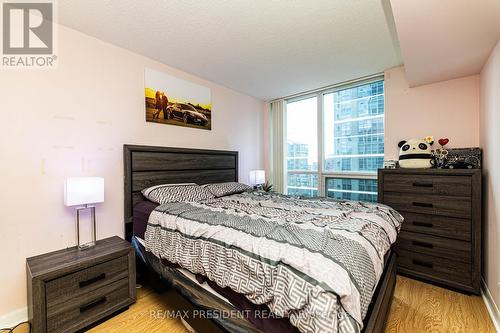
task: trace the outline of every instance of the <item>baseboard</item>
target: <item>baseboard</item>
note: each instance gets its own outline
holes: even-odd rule
[[[490,292],[484,280],[485,279],[481,279],[482,288],[481,289],[482,297],[486,306],[488,312],[492,320],[497,333],[500,333],[500,313],[498,308],[494,301]]]
[[[11,312],[4,315],[0,316],[0,327],[3,328],[10,328],[20,323],[28,320],[28,316],[27,307],[25,307]]]

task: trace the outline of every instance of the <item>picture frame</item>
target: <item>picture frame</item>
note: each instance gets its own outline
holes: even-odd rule
[[[212,111],[211,92],[210,88],[178,78],[168,74],[147,68],[145,70],[145,117],[147,122],[187,127],[207,130],[211,130],[212,126]]]

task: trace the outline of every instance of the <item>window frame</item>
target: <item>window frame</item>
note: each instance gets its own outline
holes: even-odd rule
[[[325,170],[324,152],[325,126],[324,122],[325,116],[324,103],[324,96],[328,94],[379,81],[385,81],[384,73],[379,73],[366,78],[355,80],[340,84],[293,96],[285,99],[287,105],[291,103],[310,98],[317,97],[317,141],[318,171],[309,170],[305,171],[295,170],[288,170],[286,161],[285,163],[284,174],[284,193],[288,193],[288,174],[316,174],[318,177],[318,196],[325,197],[327,193],[327,178],[371,179],[378,179],[377,172],[328,171]],[[287,110],[285,108],[284,125],[284,144],[287,145]],[[385,137],[385,107],[384,109],[383,119],[384,129],[384,139]],[[283,157],[287,162],[287,154]],[[385,88],[384,90],[384,105],[385,103]],[[283,153],[288,154],[285,148]]]

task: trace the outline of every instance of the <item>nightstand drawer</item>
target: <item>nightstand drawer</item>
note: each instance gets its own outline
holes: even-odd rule
[[[419,253],[415,253],[408,251],[400,250],[398,260],[398,269],[404,273],[411,273],[424,278],[436,279],[442,279],[441,282],[450,281],[466,285],[471,284],[471,265],[458,261],[436,257]]]
[[[76,272],[47,282],[46,285],[46,295],[48,311],[53,308],[57,308],[60,304],[65,303],[68,299],[77,298],[81,295],[92,291],[103,286],[124,278],[128,276],[128,256],[123,256]]]
[[[399,194],[390,192],[392,193],[384,193],[384,203],[399,211],[445,216],[463,218],[471,218],[471,202],[470,198],[462,197],[448,197],[435,195],[413,194]]]
[[[467,241],[471,241],[471,233],[472,223],[470,219],[463,219],[440,216],[414,213],[400,212],[404,217],[404,221],[402,225],[402,230],[439,236],[456,239]]]
[[[79,298],[74,298],[70,299],[56,309],[47,310],[47,333],[54,332],[60,333],[76,331],[101,318],[116,311],[120,308],[130,303],[129,292],[129,282],[127,278],[124,278],[88,293],[83,295]]]
[[[460,196],[471,197],[471,181],[470,177],[454,176],[419,175],[390,174],[386,174],[384,177],[384,190],[388,192],[398,192],[418,194],[432,194],[439,195]]]
[[[31,333],[63,332],[67,333],[80,331],[102,319],[126,308],[135,302],[136,296],[135,253],[130,243],[115,236],[97,241],[95,245],[84,250],[74,247],[64,249],[28,258],[26,262],[28,293],[28,316],[31,327]]]
[[[407,231],[402,231],[399,236],[397,242],[398,249],[421,253],[438,257],[469,263],[471,262],[471,243],[457,240],[409,232]]]

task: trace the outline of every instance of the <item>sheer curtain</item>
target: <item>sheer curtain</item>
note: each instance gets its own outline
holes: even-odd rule
[[[275,191],[283,194],[285,190],[285,162],[284,158],[285,154],[284,150],[286,146],[285,143],[285,116],[286,100],[278,100],[270,103],[270,121],[271,125],[270,128],[270,149],[271,147],[270,156],[270,177],[269,177]]]

